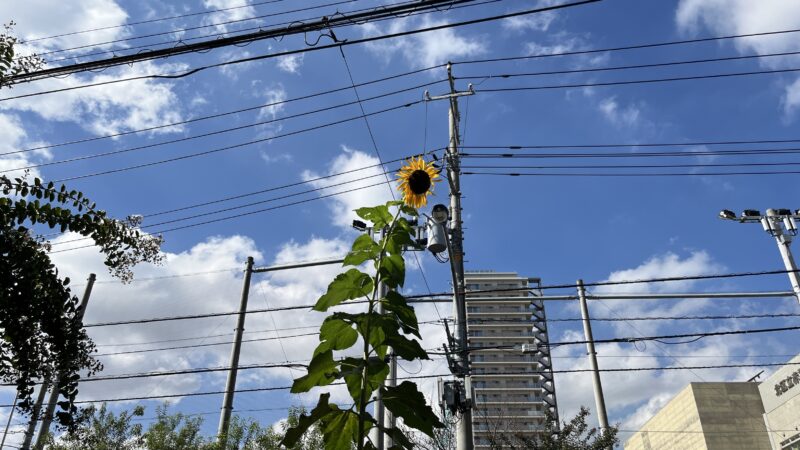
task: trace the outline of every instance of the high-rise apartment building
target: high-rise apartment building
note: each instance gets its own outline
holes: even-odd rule
[[[537,296],[541,296],[538,279],[524,278],[513,272],[473,271],[464,273],[467,291],[485,291],[466,295],[468,344],[475,406],[472,413],[475,448],[490,448],[511,443],[521,446],[527,441],[532,440],[544,430],[545,412],[549,410],[557,421],[557,409],[544,304]],[[530,291],[512,289],[531,287]]]

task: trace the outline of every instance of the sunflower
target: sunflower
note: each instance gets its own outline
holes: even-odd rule
[[[407,164],[401,167],[397,175],[399,181],[398,190],[402,192],[404,202],[409,206],[419,208],[427,204],[427,196],[431,194],[433,186],[439,180],[439,173],[432,162],[427,162],[421,157],[416,158],[412,157],[407,162]]]

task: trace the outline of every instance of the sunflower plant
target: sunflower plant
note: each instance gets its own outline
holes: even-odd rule
[[[356,239],[342,266],[353,267],[335,277],[316,304],[313,310],[324,312],[338,305],[357,302],[366,305],[365,311],[358,313],[335,312],[324,319],[319,335],[319,344],[313,353],[306,375],[294,380],[291,393],[309,392],[312,388],[344,383],[352,399],[352,404],[341,406],[330,402],[330,393],[321,394],[317,405],[308,415],[301,415],[296,426],[288,429],[281,443],[291,449],[313,425],[317,424],[322,433],[325,450],[376,449],[368,436],[374,428],[391,437],[394,443],[391,449],[413,449],[413,444],[400,427],[389,428],[378,422],[369,412],[375,392],[380,391],[385,408],[403,421],[404,425],[432,436],[435,428],[444,427],[413,382],[405,381],[393,387],[382,385],[389,374],[388,352],[391,347],[396,357],[407,361],[430,359],[415,337],[421,339],[417,317],[414,309],[399,292],[405,281],[404,248],[414,245],[414,229],[407,218],[418,216],[417,207],[424,206],[438,175],[432,165],[419,158],[410,160],[398,173],[399,188],[403,193],[403,200],[355,210],[358,216],[372,224],[374,230],[384,230],[377,242],[371,234],[363,234]],[[334,355],[357,346],[359,357]],[[371,261],[375,274],[369,274],[357,268]],[[384,283],[386,295],[380,296],[378,286]],[[377,313],[381,304],[385,313]]]

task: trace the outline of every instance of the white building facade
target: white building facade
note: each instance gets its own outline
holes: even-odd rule
[[[512,272],[473,271],[464,273],[467,291],[498,291],[467,294],[467,327],[472,387],[475,405],[473,412],[473,431],[475,448],[491,448],[509,444],[522,445],[543,432],[545,423],[545,412],[550,411],[554,420],[558,420],[544,302],[537,299],[539,280],[524,278]],[[532,288],[527,290],[514,288]]]
[[[764,408],[764,421],[769,434],[770,440],[773,450],[800,450],[800,355],[797,355],[759,385],[759,389]]]

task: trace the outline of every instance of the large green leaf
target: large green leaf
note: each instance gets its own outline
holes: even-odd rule
[[[350,410],[338,410],[338,408],[326,416],[323,420],[323,441],[325,445],[325,450],[351,450],[354,443],[358,442],[359,438],[358,433],[358,415]]]
[[[360,208],[355,211],[358,216],[366,220],[370,221],[375,229],[381,229],[387,226],[392,222],[393,218],[392,214],[389,212],[388,205],[379,205],[372,207],[366,207]]]
[[[395,353],[401,358],[410,361],[416,359],[429,359],[426,351],[422,348],[417,340],[411,340],[399,334],[396,334],[385,337],[384,344],[392,347]]]
[[[342,363],[343,368],[342,373],[351,396],[356,404],[360,403],[364,363],[363,359],[353,358],[346,358]],[[370,358],[367,367],[367,397],[371,397],[372,393],[379,388],[389,374],[389,365],[383,359],[375,358]]]
[[[315,355],[312,359],[308,366],[307,375],[294,380],[291,390],[292,393],[296,393],[307,392],[317,386],[325,386],[330,384],[335,381],[339,373],[337,369],[337,364],[333,359],[332,351],[329,350]]]
[[[385,343],[387,336],[398,335],[399,326],[395,320],[390,317],[373,312],[368,314],[358,315],[355,319],[358,331],[365,338],[369,335],[367,342],[374,348],[376,355],[381,358],[385,357],[388,349]]]
[[[406,246],[410,246],[414,243],[412,236],[413,230],[405,219],[400,219],[392,229],[388,236],[385,237],[386,241],[386,249],[388,253],[396,255],[401,255]]]
[[[321,395],[317,406],[313,409],[309,415],[303,414],[298,419],[297,425],[288,429],[280,444],[286,448],[293,448],[312,425],[333,411],[331,407],[336,405],[330,405],[328,402],[330,394],[326,393]]]
[[[348,266],[357,266],[371,259],[376,259],[380,252],[380,246],[375,242],[371,236],[367,234],[363,234],[356,239],[352,247],[352,249],[344,259],[343,265]]]
[[[315,310],[324,312],[329,308],[337,305],[347,300],[369,295],[373,289],[373,281],[370,276],[356,269],[351,269],[346,272],[338,275],[329,285],[326,294],[321,296],[314,307]]]
[[[316,355],[331,350],[341,350],[349,348],[356,342],[358,335],[357,331],[351,327],[353,325],[338,318],[328,317],[323,323],[320,329],[320,333],[319,338],[321,342],[315,350],[314,355]]]
[[[405,276],[405,264],[402,255],[398,254],[394,254],[390,255],[385,255],[381,261],[380,270],[381,280],[390,288],[394,289],[404,284]]]
[[[385,407],[397,417],[402,418],[405,425],[420,430],[429,436],[433,436],[433,428],[440,428],[444,426],[426,402],[423,394],[418,391],[415,384],[408,381],[404,381],[399,386],[382,388],[382,394]]]
[[[413,307],[409,305],[404,297],[396,291],[389,291],[385,298],[381,300],[386,311],[393,313],[405,333],[409,334],[413,334],[421,339],[419,332],[419,324]]]

